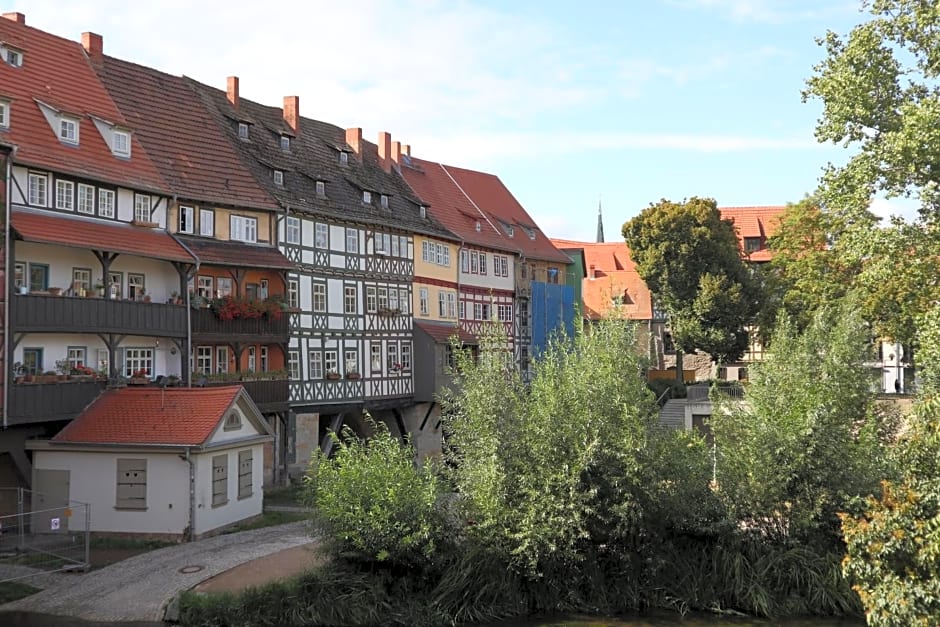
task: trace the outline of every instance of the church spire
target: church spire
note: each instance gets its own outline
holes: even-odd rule
[[[604,234],[602,214],[601,200],[599,197],[598,207],[598,211],[597,234],[597,243],[604,243]]]

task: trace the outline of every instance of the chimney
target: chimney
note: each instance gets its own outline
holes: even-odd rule
[[[239,78],[236,76],[231,76],[227,78],[227,97],[230,103],[237,109],[239,105]]]
[[[295,133],[299,132],[299,96],[288,96],[284,97],[283,106],[283,116],[285,121]]]
[[[25,25],[25,14],[18,12],[9,12],[1,14],[3,18],[21,24]]]
[[[380,132],[378,136],[378,156],[382,167],[385,172],[390,173],[392,168],[391,155],[391,135],[387,132]]]
[[[362,134],[362,128],[346,128],[346,142],[358,156],[361,150]]]
[[[411,155],[411,148],[410,144],[406,144],[402,146],[402,154],[403,154],[410,157]]]
[[[393,141],[392,146],[391,158],[396,167],[400,167],[401,163],[401,157],[402,153],[400,141]]]
[[[596,268],[595,264],[591,264],[589,267],[589,278],[591,279],[595,279],[596,277]]]
[[[92,60],[101,60],[103,53],[103,40],[101,35],[91,32],[84,32],[82,35],[82,44],[85,51]]]

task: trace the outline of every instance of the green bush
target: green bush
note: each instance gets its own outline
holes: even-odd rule
[[[666,390],[671,390],[671,394],[667,396],[666,401],[669,398],[684,398],[687,396],[686,385],[674,379],[655,379],[648,381],[647,385],[653,393],[656,399],[660,399]]]

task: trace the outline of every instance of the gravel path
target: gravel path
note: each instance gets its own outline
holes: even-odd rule
[[[55,585],[31,596],[0,606],[0,611],[23,611],[74,617],[92,621],[163,621],[165,607],[178,593],[218,574],[249,561],[311,542],[306,521],[301,521],[277,526],[218,536],[195,542],[168,547],[145,553],[88,573],[71,575],[58,581]],[[0,624],[5,620],[0,612]]]

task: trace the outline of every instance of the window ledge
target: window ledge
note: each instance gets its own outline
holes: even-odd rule
[[[113,509],[120,511],[147,511],[149,507],[145,506],[140,507],[124,506],[119,506],[115,505]]]

